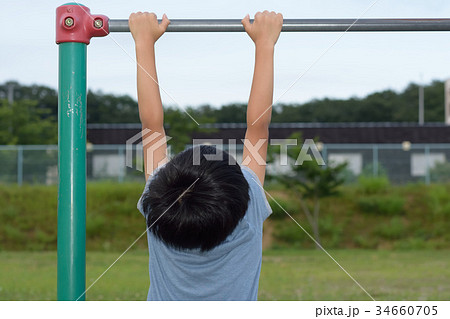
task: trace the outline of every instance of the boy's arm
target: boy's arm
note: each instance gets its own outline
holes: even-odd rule
[[[167,145],[165,140],[164,121],[163,109],[160,94],[155,61],[155,51],[154,47],[155,43],[164,32],[170,22],[165,14],[160,25],[155,14],[144,12],[130,14],[129,21],[130,30],[135,41],[137,64],[137,86],[139,114],[142,125],[142,140],[144,156],[144,167],[146,180],[158,165],[167,161]]]
[[[256,13],[255,18],[253,23],[251,23],[248,15],[241,21],[246,31],[255,44],[255,64],[252,87],[248,103],[247,114],[247,129],[245,137],[243,157],[242,165],[247,166],[257,175],[261,183],[264,184],[268,139],[268,130],[271,119],[273,93],[274,61],[274,47],[282,28],[283,16],[279,13],[265,11]]]

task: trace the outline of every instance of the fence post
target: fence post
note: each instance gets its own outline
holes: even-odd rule
[[[118,182],[121,183],[122,183],[126,174],[126,165],[124,165],[122,169],[122,171],[119,171],[118,176]],[[124,164],[125,162],[125,154],[124,149],[122,145],[121,144],[118,148],[118,154],[120,158],[124,160]]]
[[[20,186],[22,186],[23,180],[23,146],[21,145],[20,144],[17,148],[17,184]]]
[[[373,176],[376,177],[378,176],[378,161],[379,163],[378,154],[378,145],[374,144],[372,145],[373,159]]]
[[[425,178],[425,182],[428,186],[430,183],[430,162],[429,164],[430,157],[429,159],[430,152],[430,148],[428,144],[427,144],[424,149],[425,153],[426,171]]]

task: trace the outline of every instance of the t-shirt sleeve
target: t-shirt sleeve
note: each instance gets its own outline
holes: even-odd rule
[[[262,231],[263,222],[269,217],[272,212],[272,210],[269,204],[264,190],[261,184],[259,179],[253,171],[249,168],[245,166],[241,166],[243,174],[247,181],[249,185],[249,191],[250,199],[246,216],[247,220],[252,224],[258,229]]]
[[[149,187],[152,177],[151,175],[147,180],[147,181],[145,185],[144,190],[141,195],[139,199],[137,204],[137,208],[141,214],[145,217],[145,213],[143,207],[143,202],[144,194],[148,191]]]

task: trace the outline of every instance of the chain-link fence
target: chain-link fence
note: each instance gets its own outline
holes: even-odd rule
[[[377,176],[386,175],[392,183],[400,184],[411,182],[423,182],[428,184],[432,182],[443,182],[450,181],[450,162],[446,162],[450,157],[450,144],[412,144],[405,142],[402,144],[328,144],[324,145],[322,151],[324,158],[327,158],[328,163],[337,162],[347,162],[349,174],[356,177],[362,174],[372,176]]]
[[[410,144],[406,142],[402,144],[320,144],[318,148],[327,164],[347,162],[347,181],[351,182],[362,174],[372,176],[386,175],[394,183],[399,184],[411,182],[422,182],[426,183],[450,181],[450,144]],[[24,183],[56,184],[58,180],[58,151],[56,145],[9,145],[0,147],[0,183],[16,183],[20,185]],[[126,145],[87,145],[87,177],[89,181],[106,180],[111,180],[119,182],[130,181],[143,181],[142,162],[137,155],[133,157],[133,167],[127,167],[126,158],[127,149]],[[242,160],[242,145],[236,145],[236,156],[238,160]],[[275,168],[279,164],[275,162],[268,165],[268,172],[281,171]],[[136,145],[132,151],[134,155],[142,151],[142,145]],[[223,145],[223,149],[228,149],[227,145]]]

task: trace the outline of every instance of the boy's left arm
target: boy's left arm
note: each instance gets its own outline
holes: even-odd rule
[[[155,56],[155,43],[165,31],[170,22],[165,14],[160,25],[155,14],[146,12],[143,13],[139,12],[130,15],[129,20],[129,27],[135,42],[137,65],[137,86],[139,114],[142,125],[142,140],[144,155],[144,164],[146,181],[151,173],[161,164],[167,161],[167,147],[164,126],[164,116],[156,69]]]
[[[252,24],[248,15],[242,20],[245,30],[253,41],[255,45],[255,63],[253,79],[247,110],[247,128],[244,143],[243,160],[242,165],[249,167],[258,177],[262,185],[264,184],[266,165],[266,161],[269,132],[269,126],[271,119],[273,93],[274,63],[274,48],[280,34],[283,22],[283,16],[279,13],[265,11],[256,13],[255,18]]]

